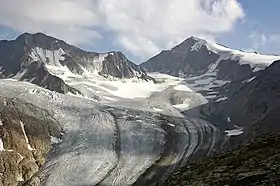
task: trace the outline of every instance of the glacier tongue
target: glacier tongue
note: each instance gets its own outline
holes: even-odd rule
[[[41,175],[47,175],[44,180],[43,185],[71,186],[82,185],[133,185],[152,185],[163,179],[171,172],[185,163],[193,156],[210,153],[218,143],[218,137],[219,130],[206,121],[195,117],[186,116],[171,105],[183,103],[188,98],[192,108],[207,101],[200,95],[188,89],[185,85],[181,85],[174,89],[181,81],[180,79],[159,74],[153,75],[164,83],[155,86],[163,86],[145,98],[129,99],[120,97],[116,100],[107,99],[102,105],[95,101],[81,96],[65,95],[50,91],[29,83],[24,83],[12,80],[0,80],[1,89],[0,94],[5,96],[17,98],[29,102],[36,100],[33,104],[49,111],[61,124],[65,132],[59,143],[55,144],[40,172]],[[99,94],[106,97],[107,94],[101,91]],[[155,108],[161,109],[159,113]]]

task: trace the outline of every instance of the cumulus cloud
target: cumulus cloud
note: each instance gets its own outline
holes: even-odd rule
[[[164,48],[168,48],[192,35],[215,39],[218,34],[227,32],[233,29],[235,23],[244,16],[244,12],[240,4],[235,0],[149,0],[134,1],[130,0],[62,0],[58,1],[54,0],[44,0],[40,1],[34,0],[8,0],[10,1],[0,0],[1,5],[0,10],[0,24],[18,31],[38,32],[39,31],[56,36],[73,44],[82,44],[90,42],[95,39],[101,39],[103,37],[103,31],[110,33],[114,41],[122,48],[132,53],[137,56],[147,57],[155,53]]]

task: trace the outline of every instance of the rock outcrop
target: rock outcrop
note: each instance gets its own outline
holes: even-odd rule
[[[50,149],[52,140],[61,137],[62,130],[57,121],[52,118],[51,114],[29,103],[24,102],[18,99],[11,99],[0,97],[0,185],[6,186],[10,185],[11,186],[21,185],[27,182],[38,171],[39,167],[43,165],[45,161],[45,155]]]

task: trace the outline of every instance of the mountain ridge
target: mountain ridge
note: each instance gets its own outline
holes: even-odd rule
[[[212,66],[212,70],[217,72],[220,70],[226,72],[230,74],[235,73],[234,77],[221,77],[217,75],[217,79],[225,80],[229,80],[233,81],[238,80],[237,73],[242,78],[248,74],[261,70],[270,65],[274,61],[280,59],[280,56],[272,55],[263,55],[258,53],[252,52],[243,52],[239,50],[231,49],[222,45],[218,44],[202,39],[195,37],[190,37],[185,40],[181,43],[177,45],[169,50],[165,50],[154,56],[145,62],[139,65],[149,72],[158,71],[179,77],[185,77],[198,76],[203,74],[207,72]],[[240,72],[242,67],[239,66],[249,66],[245,73]],[[234,71],[231,70],[231,67],[236,69]]]
[[[75,46],[68,44],[62,40],[40,33],[31,34],[25,33],[18,36],[15,40],[0,42],[0,78],[14,78],[20,80],[28,80],[31,82],[47,88],[51,90],[55,90],[61,92],[70,92],[74,93],[78,92],[65,83],[63,79],[61,79],[59,74],[64,73],[75,75],[82,75],[89,72],[97,75],[98,76],[120,78],[120,79],[125,78],[129,79],[134,78],[149,81],[153,81],[141,67],[128,60],[124,54],[118,51],[113,51],[106,53],[98,53],[85,51]],[[52,89],[56,85],[51,85],[51,82],[44,82],[46,77],[56,76],[56,79],[60,79],[61,88]],[[44,77],[37,77],[37,81],[33,81],[33,76],[28,77],[31,74],[36,74],[36,70],[40,69],[46,74]],[[34,73],[30,73],[31,68]],[[31,63],[33,67],[29,68]],[[34,63],[38,63],[36,66]]]

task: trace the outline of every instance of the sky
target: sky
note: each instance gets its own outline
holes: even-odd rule
[[[0,0],[0,39],[13,39],[23,32],[35,33],[40,32],[56,37],[85,50],[99,52],[105,52],[114,50],[124,52],[129,59],[137,63],[143,62],[164,49],[169,49],[178,44],[190,36],[194,36],[213,41],[227,46],[231,48],[270,54],[280,54],[280,21],[279,0],[271,0],[267,1],[261,0],[143,0],[139,1],[135,0],[39,0]]]

